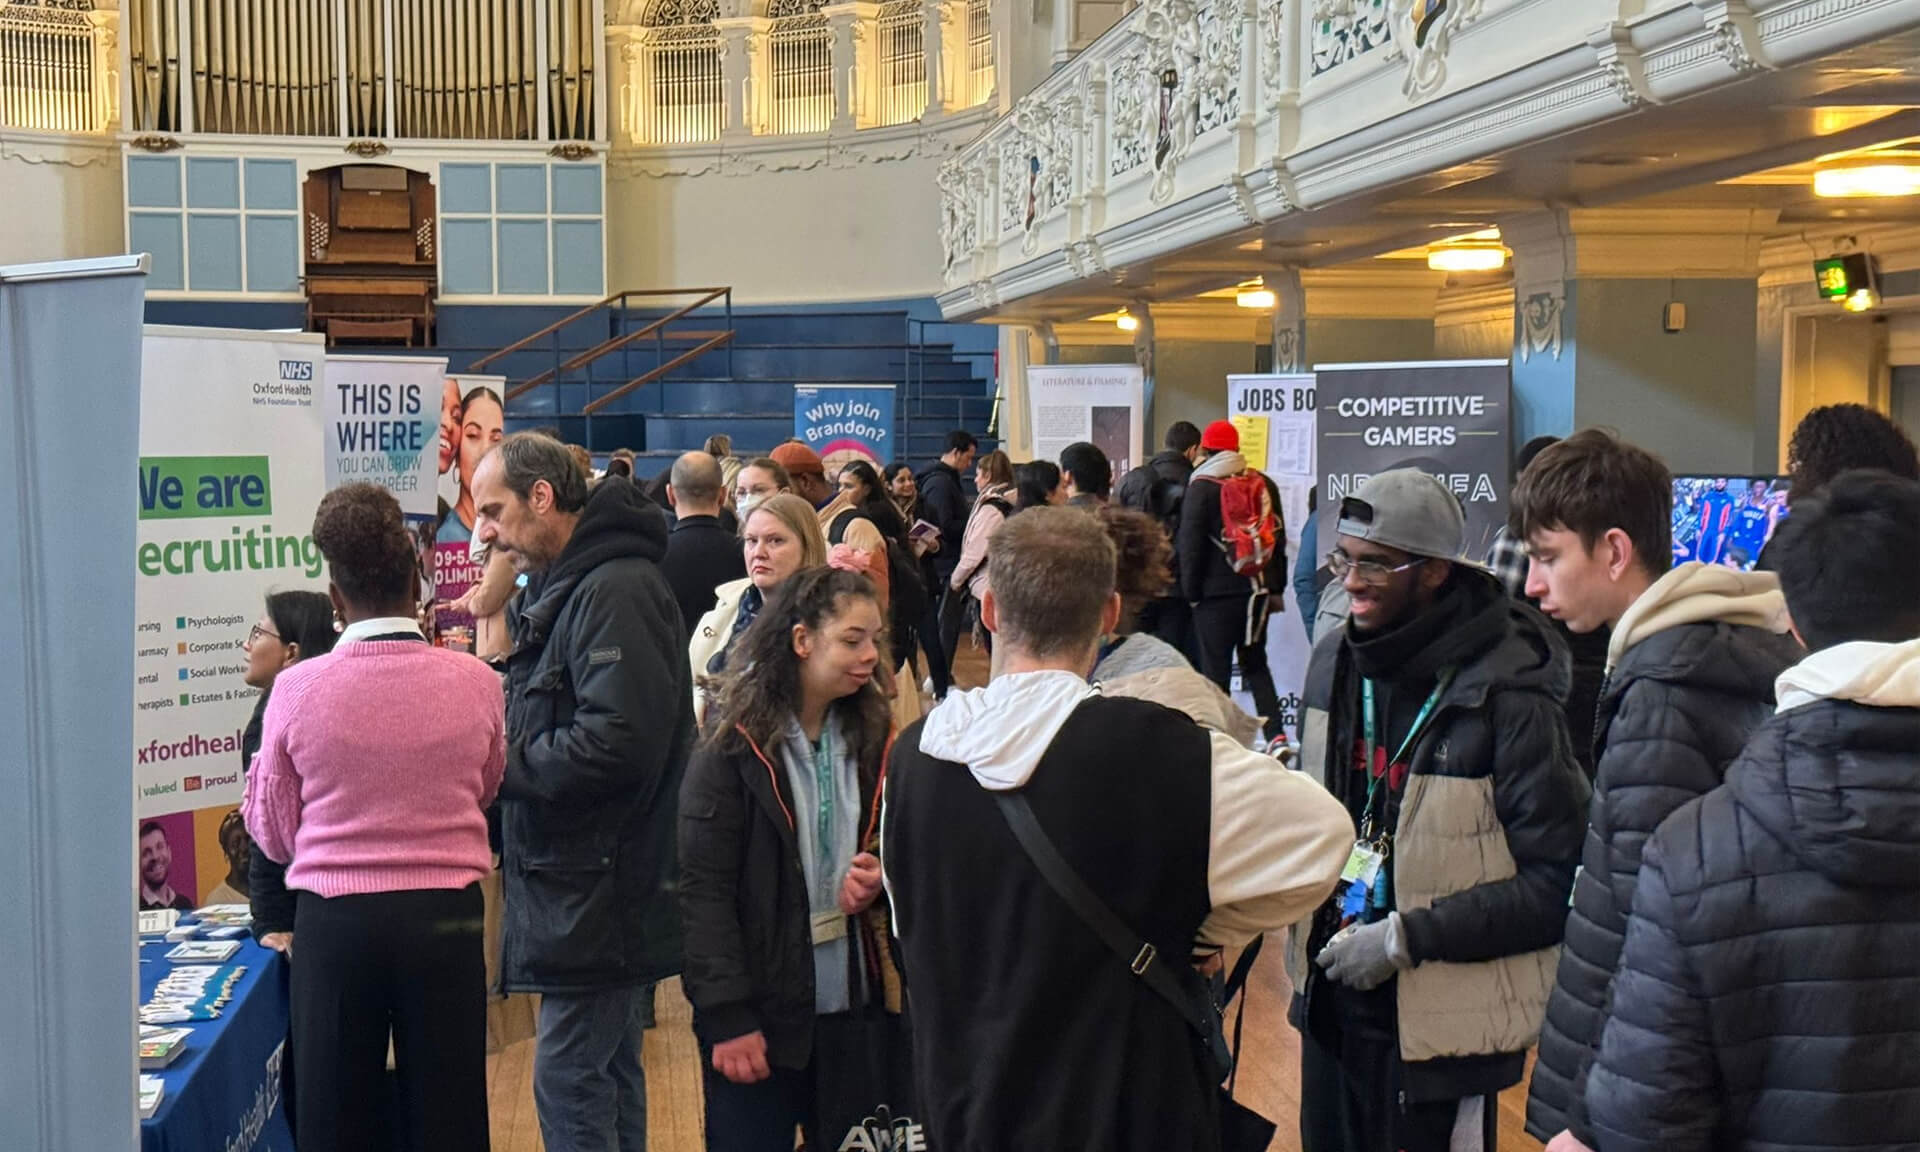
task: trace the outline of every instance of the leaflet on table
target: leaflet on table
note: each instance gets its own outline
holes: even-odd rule
[[[177,963],[221,963],[231,958],[240,948],[239,942],[234,940],[206,940],[181,942],[168,952],[166,958]]]
[[[146,1024],[166,1024],[210,1020],[218,1017],[223,1006],[232,999],[233,990],[247,970],[243,965],[192,965],[176,967],[160,981],[151,997],[140,1009],[140,1021]]]
[[[164,1083],[160,1077],[142,1074],[139,1078],[139,1111],[142,1119],[149,1119],[156,1113],[164,1095]]]
[[[185,1028],[152,1028],[143,1024],[138,1048],[141,1068],[146,1069],[163,1069],[171,1065],[186,1049],[192,1030]]]

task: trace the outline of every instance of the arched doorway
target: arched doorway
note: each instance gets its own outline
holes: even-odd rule
[[[436,205],[433,185],[427,174],[391,165],[349,164],[312,171],[304,185],[307,329],[327,334],[329,344],[392,344],[429,347],[435,340],[434,292],[437,281]]]

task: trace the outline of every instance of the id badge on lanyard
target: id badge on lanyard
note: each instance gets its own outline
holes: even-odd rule
[[[1391,835],[1383,828],[1386,807],[1385,798],[1392,788],[1390,781],[1383,793],[1380,786],[1394,765],[1404,759],[1414,746],[1452,678],[1452,670],[1444,671],[1414,720],[1398,750],[1375,776],[1375,762],[1379,747],[1372,680],[1363,679],[1363,710],[1365,766],[1369,781],[1358,838],[1340,875],[1339,908],[1342,924],[1370,920],[1387,911],[1391,904],[1389,860],[1391,853]],[[1375,796],[1383,800],[1376,815]]]

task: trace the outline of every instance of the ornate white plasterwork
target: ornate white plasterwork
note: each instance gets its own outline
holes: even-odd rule
[[[1238,0],[1146,0],[1142,23],[1150,77],[1171,73],[1176,82],[1170,94],[1156,85],[1155,121],[1157,130],[1152,155],[1156,175],[1150,193],[1153,203],[1165,203],[1173,194],[1176,171],[1199,135],[1239,117],[1242,25]],[[1159,123],[1159,107],[1166,106],[1165,123]]]
[[[977,214],[977,200],[970,192],[968,171],[960,161],[953,159],[942,164],[937,180],[942,196],[940,235],[944,257],[943,271],[950,284],[957,265],[971,257],[978,243]]]
[[[1448,58],[1454,35],[1480,17],[1484,0],[1390,0],[1394,53],[1408,59],[1408,70],[1402,84],[1403,93],[1411,100],[1422,100],[1439,91],[1446,83]]]
[[[1563,321],[1565,298],[1564,284],[1529,293],[1521,305],[1523,336],[1520,348],[1522,363],[1529,363],[1534,355],[1549,353],[1556,362],[1561,358],[1563,346]]]
[[[1123,53],[1113,65],[1109,82],[1109,117],[1110,123],[1109,176],[1120,176],[1146,163],[1149,156],[1148,105],[1149,80],[1145,51],[1136,50]]]
[[[1348,61],[1387,45],[1391,39],[1388,0],[1315,0],[1309,15],[1309,37],[1312,74],[1316,77]]]
[[[1267,106],[1272,107],[1279,101],[1285,90],[1285,0],[1256,0],[1258,14],[1259,56],[1262,81],[1266,95]]]
[[[716,174],[741,177],[770,173],[854,168],[858,166],[954,156],[978,130],[982,115],[956,118],[933,129],[917,123],[894,129],[863,130],[852,136],[826,139],[766,138],[739,145],[724,141],[705,144],[615,148],[607,157],[610,177],[680,178]]]
[[[1769,67],[1756,20],[1745,0],[1693,0],[1713,38],[1714,49],[1735,73],[1746,74]]]

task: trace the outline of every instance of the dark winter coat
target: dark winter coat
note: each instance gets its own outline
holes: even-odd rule
[[[746,572],[741,541],[736,534],[725,529],[715,516],[686,516],[673,523],[665,556],[660,565],[678,605],[685,628],[689,635],[703,614],[715,607],[715,591],[720,585],[746,577]]]
[[[941,533],[940,550],[931,556],[938,579],[935,589],[947,586],[959,561],[965,530],[971,511],[971,502],[967,496],[964,480],[958,470],[941,460],[916,477],[922,518],[938,527]]]
[[[1595,727],[1599,755],[1581,873],[1575,883],[1564,948],[1532,1078],[1526,1129],[1543,1141],[1567,1129],[1591,1146],[1584,1105],[1585,1077],[1600,1041],[1612,977],[1620,956],[1644,844],[1661,821],[1686,802],[1715,788],[1751,733],[1772,712],[1775,678],[1802,655],[1792,638],[1752,626],[1706,621],[1668,628],[1626,647],[1602,690]]]
[[[1820,700],[1767,719],[1729,771],[1725,784],[1666,818],[1646,847],[1604,1039],[1586,1091],[1600,1152],[1739,1152],[1766,1149],[1912,1149],[1920,1139],[1920,879],[1920,710]]]
[[[1397,649],[1392,632],[1364,639],[1349,626],[1316,644],[1307,679],[1301,765],[1355,812],[1364,806],[1365,780],[1358,768],[1360,676],[1371,676],[1383,698],[1383,747],[1396,749],[1446,669],[1455,670],[1406,761],[1404,798],[1390,790],[1385,822],[1393,829],[1392,894],[1414,965],[1387,986],[1409,1102],[1429,1102],[1497,1092],[1519,1081],[1544,1012],[1585,823],[1587,783],[1573,755],[1562,706],[1570,681],[1569,655],[1537,610],[1510,599],[1491,574],[1458,565],[1431,610],[1402,627],[1414,642]],[[1311,999],[1327,988],[1325,972],[1311,962],[1338,924],[1332,902],[1293,932],[1294,1021],[1308,1023]]]
[[[270,933],[294,931],[295,898],[285,884],[286,864],[271,860],[255,846],[249,855],[248,890],[254,937],[259,940]],[[241,751],[243,776],[248,772],[261,744],[264,712],[271,690],[261,694],[242,735]]]
[[[701,742],[689,766],[680,795],[680,906],[685,925],[686,962],[682,985],[694,1009],[695,1032],[703,1045],[712,1046],[758,1030],[765,1035],[770,1063],[788,1069],[806,1068],[811,1054],[816,995],[809,892],[793,823],[793,801],[786,775],[767,752],[735,733]],[[878,763],[859,766],[862,844],[872,849],[877,843],[878,793],[884,772]],[[880,942],[887,940],[886,902],[880,899],[862,918]]]
[[[1223,548],[1222,485],[1216,480],[1196,474],[1188,485],[1182,503],[1178,529],[1175,535],[1175,564],[1180,590],[1189,602],[1228,597],[1247,599],[1253,590],[1253,580],[1234,571]],[[1271,499],[1277,526],[1275,546],[1263,576],[1263,586],[1272,594],[1282,593],[1289,578],[1283,508],[1276,483],[1263,475]]]
[[[581,992],[651,983],[681,970],[680,917],[674,896],[676,803],[694,728],[687,636],[678,606],[658,566],[667,545],[666,517],[623,478],[609,478],[593,488],[569,543],[533,592],[516,600],[509,616],[515,642],[508,661],[508,762],[500,793],[505,905],[501,982],[507,991]]]

